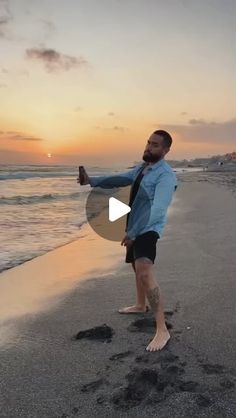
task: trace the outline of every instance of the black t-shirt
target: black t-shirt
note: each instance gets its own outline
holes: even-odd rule
[[[144,175],[143,171],[146,166],[145,164],[141,169],[131,188],[129,201],[129,205],[131,208],[133,203],[140,186],[140,184]],[[127,230],[128,222],[130,211],[127,215],[126,222],[126,232]]]

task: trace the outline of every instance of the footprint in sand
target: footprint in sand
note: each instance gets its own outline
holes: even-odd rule
[[[131,355],[132,354],[134,353],[131,351],[124,351],[126,352],[122,352],[117,354],[112,355],[109,359],[109,360],[114,361],[121,361],[125,358]]]
[[[159,353],[158,352],[158,356],[150,356],[150,353],[145,353],[142,355],[136,357],[135,359],[136,363],[146,363],[155,364],[159,363],[164,365],[175,362],[176,361],[179,359],[179,356],[175,355],[172,353],[168,351],[163,351]],[[180,365],[182,365],[181,362]]]
[[[212,399],[205,395],[199,394],[196,399],[196,402],[198,406],[203,407],[207,407],[211,405],[212,405],[213,401]]]
[[[235,387],[234,381],[233,383],[232,381],[228,379],[224,379],[219,382],[221,387],[225,389],[231,389]]]
[[[138,356],[135,359],[136,363],[143,363],[141,364],[149,363],[150,358],[150,354],[148,352],[148,355],[144,355],[146,354]]]
[[[79,408],[75,407],[72,409],[72,413],[74,414],[78,414],[79,412]]]
[[[146,332],[148,333],[153,332],[154,329],[155,331],[156,323],[154,318],[142,318],[134,321],[128,326],[128,330],[131,332]],[[173,328],[172,324],[166,321],[166,323],[167,329],[171,329]]]
[[[203,363],[205,364],[201,364],[201,366],[203,370],[206,374],[220,374],[224,372],[225,370],[224,366],[220,365],[221,364],[217,364]]]
[[[96,400],[96,401],[98,404],[102,404],[106,401],[106,397],[103,395],[99,395]]]
[[[191,381],[192,380],[188,381],[182,381],[179,385],[179,387],[178,385],[180,391],[187,392],[196,392],[197,388],[198,390],[199,384],[199,383],[195,381]]]
[[[93,381],[87,384],[85,384],[81,387],[80,391],[83,392],[94,392],[103,385],[108,383],[105,379],[101,378],[100,379]]]

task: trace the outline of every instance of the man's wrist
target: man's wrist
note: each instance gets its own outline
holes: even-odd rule
[[[97,181],[96,177],[92,176],[88,176],[88,184],[92,186],[92,187],[96,187],[97,185]]]
[[[127,239],[131,240],[135,240],[136,236],[135,238],[134,234],[130,233],[127,233]]]

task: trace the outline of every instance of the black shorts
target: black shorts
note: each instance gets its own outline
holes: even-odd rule
[[[136,237],[131,247],[127,248],[126,246],[126,257],[125,262],[127,263],[131,263],[136,259],[141,257],[145,257],[149,258],[154,264],[154,262],[156,255],[156,245],[157,241],[160,237],[158,233],[154,231],[149,231],[147,232],[142,234]]]

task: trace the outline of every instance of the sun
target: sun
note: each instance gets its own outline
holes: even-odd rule
[[[48,158],[51,158],[52,156],[51,152],[50,154],[49,152],[47,155]]]

